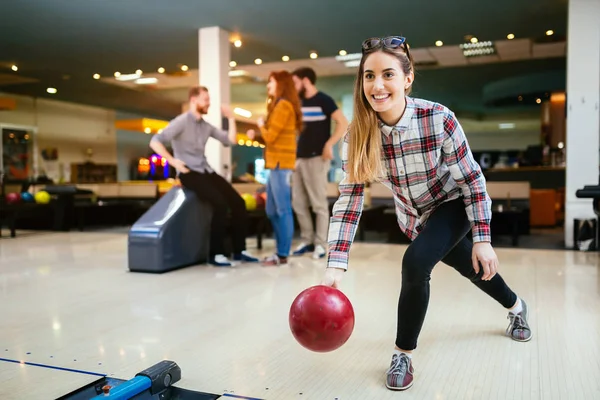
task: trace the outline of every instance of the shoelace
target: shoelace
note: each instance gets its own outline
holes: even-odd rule
[[[518,329],[522,329],[526,328],[526,325],[521,315],[519,314],[516,315],[509,313],[508,318],[510,322],[508,327],[513,329],[511,330]]]
[[[408,362],[407,357],[403,356],[395,356],[393,359],[392,364],[386,373],[387,374],[397,374],[403,376],[405,375],[408,368]]]

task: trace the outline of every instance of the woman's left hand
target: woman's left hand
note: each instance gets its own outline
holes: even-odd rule
[[[478,242],[473,245],[472,257],[473,267],[476,273],[479,273],[480,265],[481,264],[483,271],[482,280],[491,280],[498,270],[499,262],[496,253],[489,242]]]
[[[259,128],[265,127],[264,126],[264,118],[262,117],[260,117],[258,118],[256,123]]]

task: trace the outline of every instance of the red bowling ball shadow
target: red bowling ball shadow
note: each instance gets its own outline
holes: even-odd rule
[[[350,301],[340,290],[322,285],[316,285],[301,292],[292,303],[289,314],[289,324],[293,335],[300,345],[314,352],[329,352],[337,349],[347,342],[352,332],[355,322],[354,310]]]

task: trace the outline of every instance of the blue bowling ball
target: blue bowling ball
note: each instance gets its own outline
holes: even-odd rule
[[[21,194],[21,198],[23,202],[35,202],[34,196],[31,193],[27,192],[22,192]]]

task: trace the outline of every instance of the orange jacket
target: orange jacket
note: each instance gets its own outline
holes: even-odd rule
[[[296,116],[292,103],[284,99],[280,99],[269,116],[268,120],[261,129],[261,138],[265,145],[265,169],[275,169],[278,163],[280,169],[294,169],[296,159],[297,143]]]

